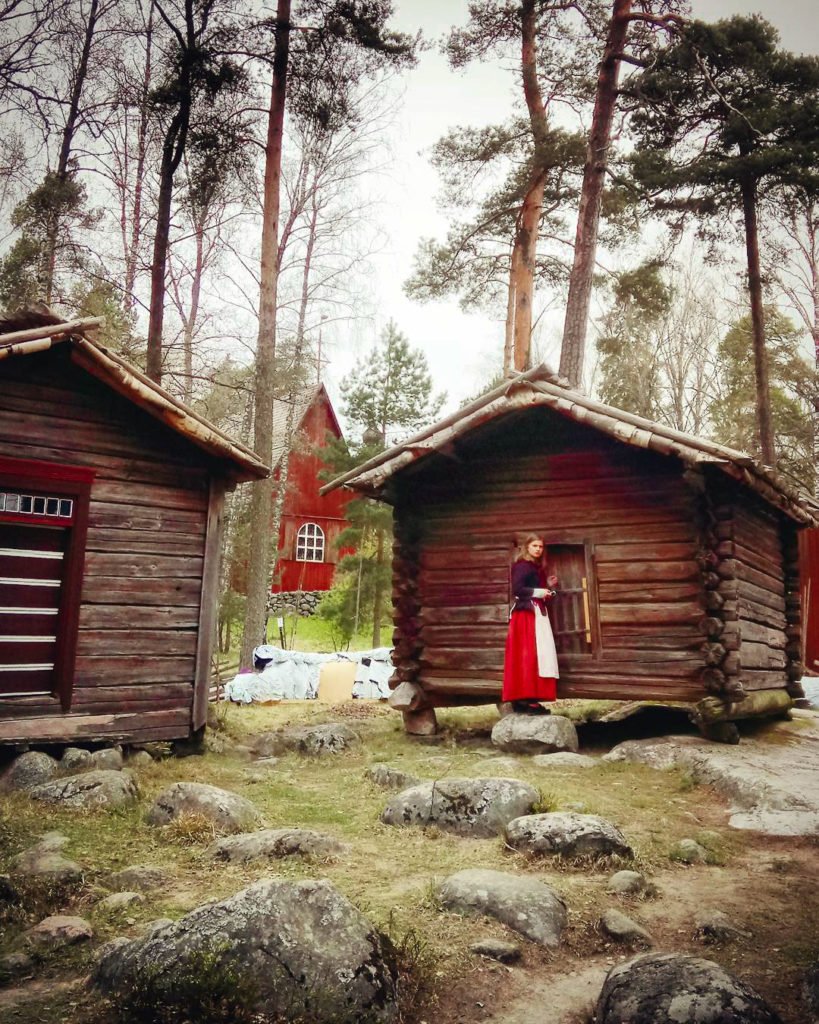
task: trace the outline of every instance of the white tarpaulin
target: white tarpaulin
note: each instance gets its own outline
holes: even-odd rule
[[[319,677],[322,665],[328,662],[357,662],[355,680],[350,697],[383,699],[389,695],[387,681],[392,674],[391,648],[381,648],[367,651],[324,654],[286,650],[266,644],[254,650],[254,660],[257,665],[264,665],[261,671],[240,673],[224,685],[223,698],[239,703],[268,702],[299,699],[315,699],[318,693]]]

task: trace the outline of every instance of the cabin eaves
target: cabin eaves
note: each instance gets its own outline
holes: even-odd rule
[[[436,452],[445,452],[454,441],[482,424],[514,411],[537,407],[548,408],[577,422],[586,424],[625,444],[677,457],[689,465],[712,464],[759,495],[803,527],[817,525],[808,500],[770,468],[755,460],[748,454],[713,441],[695,436],[602,403],[570,388],[566,380],[542,364],[534,369],[517,375],[487,394],[402,443],[381,453],[362,465],[337,478],[323,488],[321,493],[343,486],[389,500],[381,491],[388,479],[416,461]]]

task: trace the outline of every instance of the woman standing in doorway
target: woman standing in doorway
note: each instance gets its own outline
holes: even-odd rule
[[[530,533],[522,544],[511,570],[512,590],[515,601],[511,614],[506,643],[502,694],[503,702],[511,702],[514,712],[529,714],[549,713],[539,702],[555,700],[558,669],[556,650],[545,602],[553,597],[558,581],[556,576],[547,576],[544,561],[544,543],[542,537]]]

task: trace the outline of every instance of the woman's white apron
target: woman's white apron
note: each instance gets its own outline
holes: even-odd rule
[[[538,665],[538,676],[546,678],[559,678],[557,655],[550,622],[548,615],[543,613],[538,604],[534,601],[535,621],[535,631]]]

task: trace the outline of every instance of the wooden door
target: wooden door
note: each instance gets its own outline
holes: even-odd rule
[[[69,531],[67,527],[38,526],[0,521],[0,695],[5,697],[52,693],[55,688],[55,673],[60,609]]]
[[[557,596],[548,603],[557,653],[575,654],[591,653],[593,649],[592,636],[591,589],[591,573],[585,545],[548,544],[546,556],[548,573],[558,576]]]

